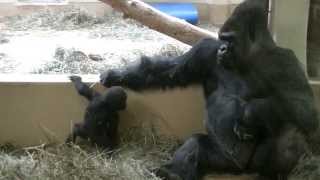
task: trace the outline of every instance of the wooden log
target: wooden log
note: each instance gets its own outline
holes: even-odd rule
[[[125,17],[131,18],[136,20],[152,29],[167,35],[178,40],[187,44],[192,45],[202,38],[209,37],[217,39],[218,38],[217,33],[211,32],[190,24],[183,20],[173,17],[162,12],[143,2],[139,0],[100,0],[100,1],[109,5],[116,10],[122,12]]]

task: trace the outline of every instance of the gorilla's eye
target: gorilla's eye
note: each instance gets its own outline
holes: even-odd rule
[[[219,35],[219,39],[222,40],[229,42],[233,42],[234,41],[236,37],[236,33],[233,31],[229,31],[231,32],[220,32]]]

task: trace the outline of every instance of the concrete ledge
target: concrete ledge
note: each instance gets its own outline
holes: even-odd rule
[[[85,99],[79,96],[70,82],[66,75],[13,75],[0,75],[0,86],[1,106],[0,113],[1,117],[0,126],[0,144],[8,142],[20,146],[25,146],[36,145],[42,143],[56,143],[63,142],[66,137],[70,132],[72,123],[82,121],[84,109],[87,103]],[[133,126],[153,126],[157,127],[160,133],[181,138],[185,138],[189,136],[193,133],[203,131],[203,123],[204,101],[202,95],[202,89],[198,87],[191,87],[186,89],[177,89],[165,92],[159,91],[147,91],[142,94],[129,91],[128,105],[128,109],[121,113],[121,129]],[[99,76],[90,75],[88,76],[83,76],[84,81],[89,82],[96,82]],[[94,88],[100,91],[104,89],[97,84]]]
[[[16,145],[25,146],[36,145],[42,143],[62,142],[70,131],[73,123],[82,121],[84,109],[87,103],[85,99],[79,96],[75,90],[67,75],[6,75],[2,74],[0,77],[0,95],[1,99],[0,104],[0,113],[1,117],[0,126],[0,144],[9,142]],[[202,88],[198,86],[194,86],[184,89],[177,89],[165,91],[147,91],[140,93],[129,91],[128,106],[127,110],[121,113],[121,129],[134,126],[155,126],[161,134],[173,136],[184,139],[188,137],[193,133],[204,131],[203,123],[205,108],[205,104],[202,92]],[[317,105],[319,108],[320,96],[320,82],[314,81],[310,81],[315,94]],[[83,80],[91,84],[98,81],[98,75],[82,75]],[[94,88],[102,92],[105,89],[100,85],[95,83]]]

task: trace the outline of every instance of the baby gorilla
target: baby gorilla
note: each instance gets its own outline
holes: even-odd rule
[[[84,139],[87,139],[98,146],[107,149],[113,149],[117,145],[118,141],[118,126],[119,122],[118,111],[126,109],[126,103],[127,95],[123,88],[119,87],[112,87],[102,94],[99,93],[89,88],[89,86],[82,82],[81,77],[75,76],[71,76],[70,78],[79,94],[83,96],[89,100],[89,104],[86,109],[83,123],[76,123],[73,128],[71,135],[67,138],[66,143],[75,142],[78,136]]]

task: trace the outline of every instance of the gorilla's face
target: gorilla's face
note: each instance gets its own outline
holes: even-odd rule
[[[227,42],[223,44],[219,47],[217,54],[217,60],[218,64],[220,64],[227,69],[231,69],[231,70],[235,67],[235,63],[234,59],[235,59],[233,51],[233,49],[232,45]]]
[[[259,36],[259,32],[264,31],[267,27],[267,14],[265,9],[265,5],[266,1],[264,0],[247,0],[239,5],[234,11],[229,19],[223,25],[219,32],[219,39],[229,42],[232,45],[234,54],[240,61],[247,58],[251,48],[254,44]]]

